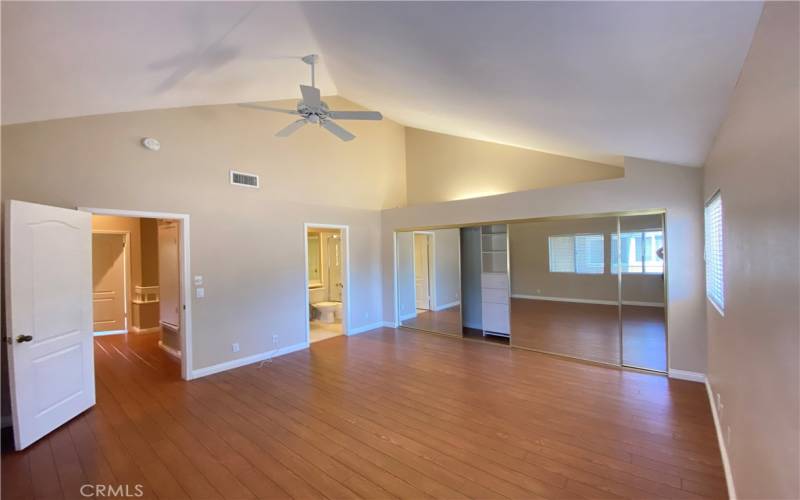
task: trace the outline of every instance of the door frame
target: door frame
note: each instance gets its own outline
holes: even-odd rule
[[[123,271],[124,313],[124,330],[117,330],[98,332],[93,331],[93,336],[100,336],[127,333],[129,328],[130,292],[129,288],[131,271],[130,266],[132,265],[130,255],[130,231],[124,230],[116,230],[92,229],[92,235],[97,234],[112,234],[123,235],[124,240],[123,265]]]
[[[427,235],[428,247],[428,281],[429,303],[429,311],[436,311],[436,287],[435,244],[435,231],[412,231],[412,269],[415,279],[415,285],[413,289],[414,293],[414,306],[416,311],[417,307],[416,278],[416,240],[415,236],[419,234]]]
[[[181,311],[180,343],[181,349],[181,375],[184,380],[193,380],[192,365],[192,286],[190,258],[190,218],[189,214],[101,208],[91,207],[77,207],[81,211],[89,212],[95,215],[105,215],[127,217],[177,220],[179,224],[180,257]]]
[[[317,228],[322,229],[336,229],[340,230],[340,236],[342,240],[344,248],[342,252],[344,268],[342,274],[344,290],[342,294],[342,331],[343,335],[350,335],[350,258],[349,225],[332,224],[312,223],[305,222],[303,226],[304,266],[304,294],[305,310],[304,314],[305,320],[305,330],[306,334],[305,338],[306,346],[310,345],[310,309],[309,286],[308,263],[308,233],[309,229]]]

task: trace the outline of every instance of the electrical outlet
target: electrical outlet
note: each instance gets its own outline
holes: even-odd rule
[[[232,346],[232,352],[239,352],[240,348],[239,343],[232,343],[231,348]]]
[[[278,338],[279,338],[278,334],[273,334],[272,338],[273,344],[273,345],[277,345],[278,343]]]
[[[369,312],[365,312],[364,315],[364,319],[368,319],[369,317]]]
[[[722,405],[721,401],[721,397],[720,393],[716,393],[716,404],[718,412],[720,410]]]

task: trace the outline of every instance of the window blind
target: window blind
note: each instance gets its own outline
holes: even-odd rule
[[[575,254],[576,272],[582,274],[604,274],[604,235],[600,234],[575,235]]]
[[[567,236],[551,236],[548,238],[549,254],[549,268],[550,272],[575,272],[574,245],[574,238],[571,234]]]
[[[720,193],[716,193],[705,207],[704,216],[705,239],[704,252],[706,267],[706,287],[707,297],[718,309],[720,313],[724,313],[724,284],[723,263],[724,259],[722,217],[722,199]]]

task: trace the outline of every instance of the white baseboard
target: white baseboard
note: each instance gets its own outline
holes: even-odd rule
[[[236,368],[287,354],[310,347],[308,342],[302,342],[296,344],[275,350],[233,360],[203,368],[197,369],[192,371],[192,379],[200,378],[206,376]]]
[[[455,301],[450,303],[441,305],[438,305],[432,309],[435,311],[438,311],[460,305],[460,301]]]
[[[355,328],[348,331],[348,336],[355,335],[382,327],[385,324],[381,321],[374,323]]]
[[[164,342],[160,340],[159,339],[158,344],[159,347],[170,355],[178,359],[181,359],[181,351],[177,349],[175,349],[163,343]]]
[[[706,377],[705,383],[716,431],[727,486],[729,499],[736,500],[736,492],[726,446],[716,405],[714,394],[709,381]]]
[[[600,300],[575,298],[553,297],[522,294],[512,294],[511,297],[514,298],[532,300],[555,301],[560,302],[593,304],[606,305],[616,305],[619,303],[614,300]],[[664,307],[664,303],[655,302],[633,301],[622,301],[623,305],[643,306],[652,307]]]
[[[388,328],[396,328],[399,326],[393,321],[383,321],[381,326]]]
[[[669,378],[671,378],[689,381],[704,383],[706,382],[706,375],[702,373],[682,370],[673,369],[669,369],[668,374]]]
[[[139,334],[156,333],[161,331],[161,327],[159,326],[149,328],[141,329],[137,327],[133,326],[129,328],[131,333]]]
[[[411,319],[417,316],[417,315],[416,311],[413,312],[405,315],[401,315],[400,317],[400,321]]]

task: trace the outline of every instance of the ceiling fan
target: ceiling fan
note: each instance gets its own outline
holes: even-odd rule
[[[302,127],[309,123],[316,124],[332,133],[344,141],[350,141],[356,137],[333,120],[382,120],[381,113],[373,111],[338,111],[330,110],[327,104],[321,100],[320,90],[315,87],[315,64],[320,57],[315,54],[304,56],[301,60],[311,67],[311,86],[300,85],[302,99],[297,104],[296,110],[276,108],[248,103],[239,105],[265,111],[279,112],[292,115],[297,115],[301,117],[276,133],[275,137],[288,137]]]

